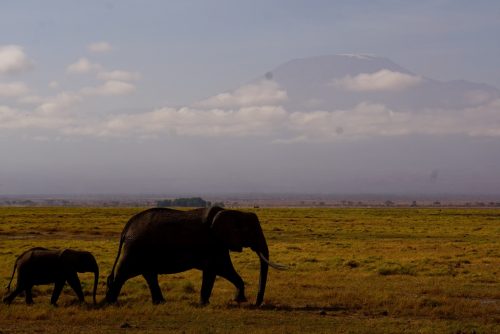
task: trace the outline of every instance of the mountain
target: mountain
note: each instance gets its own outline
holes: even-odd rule
[[[492,86],[460,80],[444,82],[421,76],[410,71],[386,58],[369,55],[359,55],[343,54],[296,59],[286,62],[251,82],[255,84],[264,80],[272,80],[287,93],[287,100],[282,104],[288,111],[327,110],[338,110],[349,109],[361,102],[380,103],[393,110],[406,111],[415,111],[427,109],[448,109],[473,107],[500,98],[500,91]]]

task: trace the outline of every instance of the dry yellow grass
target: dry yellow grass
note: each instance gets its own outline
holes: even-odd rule
[[[271,270],[264,305],[257,309],[248,304],[238,305],[231,301],[234,286],[222,279],[217,279],[209,307],[196,307],[202,274],[197,271],[161,276],[161,286],[168,303],[157,306],[151,305],[149,292],[143,279],[137,278],[127,282],[120,297],[120,305],[96,309],[90,305],[74,305],[75,297],[70,289],[61,296],[59,308],[49,306],[51,286],[37,287],[34,306],[28,308],[20,297],[10,306],[0,305],[0,333],[37,332],[53,332],[76,333],[92,331],[101,332],[159,332],[212,333],[239,332],[287,333],[300,332],[329,333],[500,333],[500,210],[484,209],[251,209],[258,214],[269,243],[272,259],[290,265],[290,270],[282,272]],[[103,298],[105,277],[109,274],[118,246],[118,236],[125,222],[140,209],[106,208],[0,208],[0,289],[6,286],[17,254],[32,246],[71,247],[93,251],[101,267],[100,299]],[[233,262],[247,284],[247,297],[254,302],[258,280],[258,259],[250,250],[238,254],[232,253]],[[84,274],[81,279],[88,294],[92,281],[92,274]]]

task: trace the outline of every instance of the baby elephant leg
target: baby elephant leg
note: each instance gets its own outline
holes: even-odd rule
[[[81,285],[80,281],[76,272],[74,273],[73,273],[68,277],[67,281],[70,286],[75,292],[80,302],[84,302],[84,294],[83,294]]]
[[[60,280],[55,282],[54,290],[51,299],[51,304],[55,306],[57,306],[57,301],[59,297],[65,283],[65,280]]]

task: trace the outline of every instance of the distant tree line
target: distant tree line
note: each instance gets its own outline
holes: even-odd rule
[[[214,203],[205,200],[200,197],[193,197],[189,198],[185,198],[167,199],[157,201],[157,207],[204,207],[217,206],[224,207],[224,203],[220,202],[214,202]]]

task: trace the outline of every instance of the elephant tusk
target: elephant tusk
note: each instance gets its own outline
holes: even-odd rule
[[[264,261],[270,266],[275,269],[280,270],[285,270],[289,269],[289,267],[285,265],[277,263],[272,262],[267,259],[262,253],[258,252],[259,257]]]

